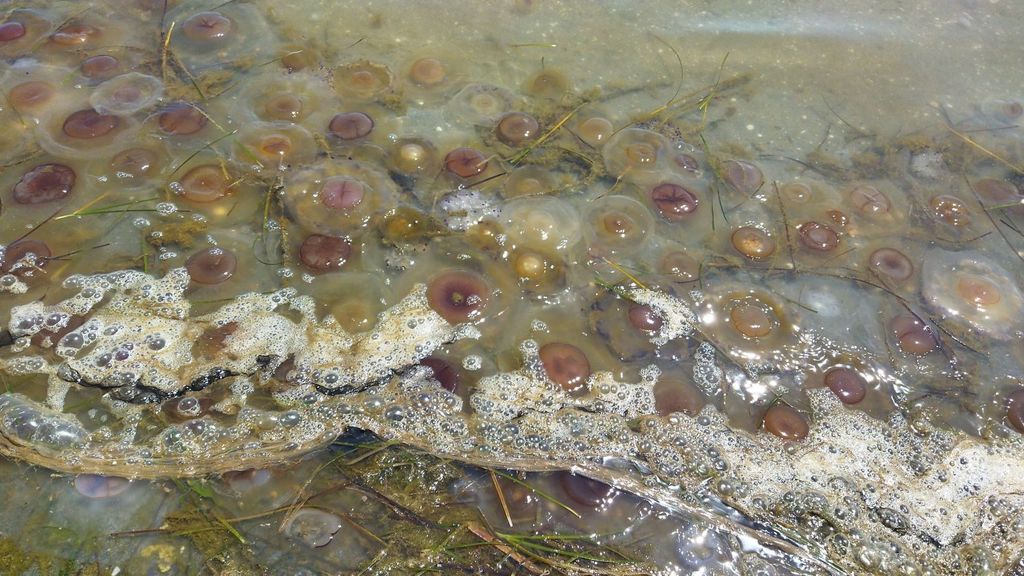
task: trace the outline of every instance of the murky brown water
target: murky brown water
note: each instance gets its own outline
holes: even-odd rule
[[[1018,561],[1024,390],[1021,201],[1023,184],[1021,6],[1013,2],[803,3],[781,6],[710,3],[503,3],[140,2],[11,3],[0,26],[1,273],[0,445],[6,506],[2,548],[12,572],[165,573],[740,573],[1004,574]]]

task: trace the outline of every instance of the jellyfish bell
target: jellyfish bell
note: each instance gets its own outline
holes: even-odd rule
[[[495,126],[504,115],[514,111],[519,107],[519,98],[512,92],[502,87],[496,85],[471,83],[459,90],[445,105],[445,116],[453,123],[464,126],[491,127]]]
[[[888,324],[889,331],[894,336],[899,349],[906,354],[919,357],[927,355],[938,348],[938,342],[930,326],[917,316],[911,313],[903,313],[892,318]]]
[[[658,270],[662,274],[672,282],[679,283],[688,283],[697,281],[699,277],[701,264],[697,257],[689,251],[685,249],[668,249],[663,252],[659,261]]]
[[[26,51],[43,38],[51,33],[54,25],[47,17],[46,13],[31,9],[17,8],[7,12],[4,21],[0,23],[0,55],[6,58],[18,55]]]
[[[175,22],[174,32],[168,35],[170,48],[178,59],[194,74],[212,66],[245,58],[263,58],[271,60],[279,45],[276,35],[272,33],[261,11],[251,4],[229,2],[209,9],[197,9],[196,2],[183,2],[169,9],[164,18],[164,22]]]
[[[27,238],[23,238],[10,243],[0,253],[0,273],[7,274],[14,274],[20,276],[32,275],[35,271],[40,269],[46,265],[52,253],[48,245],[43,241]]]
[[[731,190],[745,198],[749,198],[759,191],[764,184],[764,175],[760,168],[752,162],[736,159],[723,161],[719,168],[722,178]]]
[[[267,122],[285,122],[299,125],[312,133],[324,133],[334,115],[341,111],[342,102],[323,77],[310,71],[302,70],[287,74],[265,71],[242,79],[237,100],[229,111],[243,125],[245,120],[255,120]]]
[[[453,176],[464,180],[476,177],[485,172],[487,169],[489,161],[487,156],[482,152],[474,148],[468,147],[458,147],[448,152],[445,156],[443,162],[446,171]]]
[[[954,328],[959,334],[981,336],[1003,340],[1014,337],[1024,326],[1024,297],[1015,278],[1002,266],[979,253],[963,252],[950,252],[936,248],[925,254],[921,274],[921,292],[930,309],[941,318],[943,325]]]
[[[839,366],[833,366],[826,371],[823,378],[824,385],[830,389],[843,404],[852,405],[857,404],[864,400],[868,389],[866,380],[853,367]]]
[[[556,197],[540,196],[517,198],[507,203],[502,207],[501,217],[509,246],[516,247],[536,248],[555,252],[568,250],[577,244],[583,235],[581,222],[575,207],[565,200]],[[644,207],[633,201],[642,211],[647,212]]]
[[[888,247],[880,247],[870,253],[867,264],[869,270],[874,274],[882,278],[893,282],[900,283],[907,281],[914,275],[915,267],[911,260],[902,252],[896,248]]]
[[[415,137],[398,138],[392,145],[388,159],[390,167],[399,173],[409,176],[417,176],[429,173],[432,169],[436,170],[439,158],[435,145],[427,139]]]
[[[29,205],[56,202],[64,199],[74,190],[77,178],[75,169],[64,164],[53,162],[48,162],[33,166],[24,172],[12,189],[11,196],[16,203]]]
[[[519,197],[546,195],[555,190],[559,184],[558,174],[539,166],[533,165],[527,165],[514,168],[504,180],[503,196],[508,199]]]
[[[801,224],[796,227],[799,244],[805,249],[815,253],[824,253],[831,252],[839,246],[840,241],[840,237],[834,229],[826,224],[822,224],[814,221],[810,221]]]
[[[192,280],[200,284],[219,284],[228,280],[234,275],[237,267],[237,259],[234,253],[229,250],[218,247],[211,247],[197,252],[190,256],[185,265]]]
[[[424,57],[418,59],[410,65],[407,73],[409,80],[418,85],[424,87],[433,88],[445,82],[448,72],[443,62],[437,58],[429,57]]]
[[[765,413],[763,417],[763,426],[764,430],[785,441],[799,441],[805,439],[811,430],[807,418],[797,410],[787,404],[781,402],[772,405]]]
[[[501,142],[511,147],[519,147],[536,139],[540,134],[540,126],[536,118],[524,112],[509,112],[500,118],[495,128],[495,134]]]
[[[307,164],[315,158],[318,149],[313,136],[301,126],[285,122],[252,122],[239,129],[235,137],[234,157],[238,163],[252,166],[258,171],[268,171],[273,172]]]
[[[363,101],[370,101],[382,98],[396,89],[396,82],[394,74],[386,64],[363,59],[343,64],[335,68],[333,72],[334,86],[337,93],[344,99]]]
[[[588,246],[592,253],[616,257],[620,257],[632,254],[644,249],[654,224],[654,219],[647,207],[632,197],[620,195],[607,195],[593,201],[584,217],[583,230]]]
[[[329,235],[339,235],[350,234],[369,225],[375,215],[385,211],[399,194],[399,188],[387,174],[374,164],[354,160],[313,164],[305,168],[296,169],[285,178],[282,194],[286,216],[306,229]]]
[[[491,297],[491,289],[484,277],[474,271],[453,269],[440,273],[429,282],[427,289],[427,300],[430,307],[447,320],[453,323],[478,321],[482,319]]]
[[[625,128],[614,133],[602,147],[602,154],[607,172],[614,177],[634,177],[667,169],[668,154],[672,147],[668,139],[659,133],[640,128]]]
[[[895,226],[903,225],[909,213],[907,194],[892,182],[884,180],[854,182],[840,190],[841,203],[838,207],[848,219],[848,225],[846,231],[851,237],[860,236],[874,237],[891,233]]]
[[[115,115],[106,110],[100,111],[85,103],[68,102],[67,105],[51,110],[51,114],[36,126],[36,137],[40,147],[51,154],[64,157],[94,159],[112,154],[138,136],[139,122],[133,117]]]
[[[152,184],[164,171],[168,166],[168,156],[166,151],[159,141],[153,140],[136,142],[116,152],[109,157],[98,161],[97,172],[105,175],[106,182],[117,185],[123,189],[134,189]]]
[[[163,95],[163,84],[158,78],[134,72],[130,72],[109,79],[96,87],[90,97],[90,104],[98,113],[119,116],[130,115],[148,108],[156,104]]]
[[[594,115],[581,120],[576,125],[576,136],[587,145],[593,148],[600,148],[609,140],[614,133],[615,129],[611,121],[604,116]]]
[[[775,254],[777,243],[772,235],[764,227],[754,224],[735,228],[730,237],[730,241],[734,250],[747,259],[755,262],[766,260]]]
[[[591,366],[586,354],[579,348],[571,344],[563,342],[551,342],[540,347],[538,354],[545,373],[548,378],[567,392],[577,394],[584,391],[587,382],[591,375]]]
[[[83,76],[92,80],[105,80],[115,76],[122,63],[116,57],[106,54],[100,54],[86,58],[79,64],[79,70]]]
[[[707,196],[694,184],[670,182],[663,182],[654,186],[649,193],[649,198],[656,211],[662,218],[671,222],[684,222],[692,218],[698,211],[702,198]]]
[[[318,234],[309,234],[301,243],[298,250],[298,260],[308,269],[317,273],[335,272],[342,268],[349,259],[352,252],[352,241],[343,237]]]
[[[367,114],[363,112],[345,112],[334,115],[328,124],[327,129],[327,135],[340,141],[349,142],[357,141],[370,135],[374,128],[375,124],[372,118]]]

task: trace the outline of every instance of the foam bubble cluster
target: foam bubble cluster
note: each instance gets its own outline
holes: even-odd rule
[[[579,391],[569,391],[548,378],[535,341],[521,342],[522,367],[482,376],[470,395],[468,413],[460,396],[443,387],[431,369],[418,363],[445,343],[480,335],[471,325],[451,325],[429,307],[422,284],[380,315],[374,328],[350,334],[330,316],[318,319],[313,300],[289,290],[247,294],[208,314],[192,316],[184,292],[189,276],[179,268],[158,279],[135,271],[69,279],[68,285],[78,291],[57,304],[32,303],[14,309],[9,329],[15,341],[1,363],[10,376],[46,374],[50,392],[38,400],[17,392],[0,395],[0,450],[60,470],[137,476],[190,475],[270,464],[328,443],[350,425],[449,456],[528,469],[574,467],[671,504],[690,506],[695,488],[708,488],[721,500],[755,519],[782,523],[827,550],[829,558],[843,565],[881,573],[907,573],[953,565],[965,550],[982,555],[980,544],[1015,537],[1008,524],[1024,505],[1024,481],[1014,470],[1024,451],[1020,436],[985,441],[891,415],[886,423],[843,406],[828,389],[812,390],[808,412],[815,425],[799,444],[731,428],[723,414],[709,404],[696,418],[675,414],[658,417],[654,391],[662,373],[655,365],[643,369],[637,382],[625,382],[606,370],[592,373]],[[634,296],[664,317],[663,341],[694,335],[697,317],[681,298],[640,290]],[[709,342],[700,342],[695,353],[694,382],[711,397],[736,379]],[[90,387],[102,393],[105,419],[65,409],[64,395]],[[76,316],[88,318],[53,344],[58,359],[35,355],[25,343],[49,327],[57,332]],[[599,465],[610,454],[630,464],[613,470]]]

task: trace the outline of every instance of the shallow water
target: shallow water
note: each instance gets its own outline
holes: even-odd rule
[[[169,2],[11,3],[0,27],[2,258],[0,441],[4,518],[2,550],[12,573],[476,573],[1007,573],[1019,563],[1024,409],[1021,101],[1023,6],[1014,2],[824,3],[503,3]]]

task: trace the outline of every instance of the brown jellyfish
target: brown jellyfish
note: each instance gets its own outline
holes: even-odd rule
[[[839,236],[833,229],[828,226],[812,221],[797,226],[798,235],[801,245],[811,250],[821,252],[827,252],[831,251],[837,247],[839,242]]]
[[[0,272],[5,274],[13,272],[19,275],[31,268],[40,268],[45,266],[52,254],[47,244],[41,241],[32,239],[20,239],[11,243],[5,248],[0,265]]]
[[[1000,287],[985,277],[965,274],[958,277],[956,287],[957,293],[964,302],[980,308],[985,308],[997,305],[1002,299]]]
[[[889,324],[890,330],[897,339],[900,349],[906,353],[918,356],[926,355],[935,349],[938,343],[928,326],[919,318],[912,314],[903,314],[892,319]]]
[[[745,226],[736,229],[731,236],[731,243],[734,249],[742,255],[751,260],[762,260],[770,256],[775,252],[776,246],[775,240],[764,230],[755,226]]]
[[[571,344],[558,342],[544,344],[539,351],[540,359],[548,378],[568,392],[572,393],[581,391],[592,373],[588,358],[581,349]]]
[[[558,473],[560,483],[567,496],[576,503],[590,509],[596,509],[602,507],[617,493],[613,486],[567,471],[560,471]]]
[[[637,128],[626,128],[616,132],[610,136],[602,149],[602,154],[606,169],[610,175],[617,177],[630,173],[655,171],[663,167],[665,155],[672,147],[671,143],[665,136],[653,131]]]
[[[748,338],[759,338],[769,335],[775,327],[777,320],[768,307],[752,300],[745,300],[739,302],[730,309],[729,316],[730,325],[739,333]]]
[[[131,481],[125,478],[113,476],[106,476],[91,474],[78,474],[75,478],[73,483],[76,491],[81,495],[87,498],[96,499],[103,499],[116,497],[128,490],[131,486]]]
[[[361,60],[338,66],[334,71],[333,77],[336,90],[341,96],[368,100],[382,95],[392,88],[394,81],[394,75],[387,66],[366,60]]]
[[[631,254],[643,248],[645,241],[651,234],[654,222],[649,210],[643,204],[631,197],[610,194],[592,202],[587,213],[584,232],[591,250],[597,253],[612,255]]]
[[[319,234],[310,234],[301,244],[299,250],[299,260],[308,268],[317,272],[331,272],[340,269],[348,260],[352,250],[350,241],[344,238]]]
[[[846,367],[832,367],[824,373],[824,383],[843,404],[851,405],[859,403],[865,398],[867,391],[867,384],[863,377],[854,369]]]
[[[809,425],[806,419],[799,411],[784,403],[776,403],[767,410],[763,418],[763,426],[766,431],[786,441],[796,441],[805,439],[809,433]]]
[[[511,198],[525,196],[537,196],[546,194],[556,186],[553,174],[540,166],[532,165],[518,167],[512,170],[504,180],[504,197]]]
[[[750,196],[759,190],[764,182],[763,174],[757,166],[749,162],[741,160],[729,160],[722,163],[720,169],[723,180],[731,187],[738,192],[746,196]]]
[[[428,305],[450,323],[458,323],[479,320],[490,299],[490,287],[483,277],[473,272],[458,270],[448,270],[434,277],[428,284],[427,295]]]
[[[123,150],[114,155],[110,161],[109,165],[116,178],[123,180],[142,180],[156,173],[158,169],[159,158],[156,152],[147,148],[136,147]]]
[[[71,22],[64,25],[51,35],[51,41],[56,44],[63,46],[79,46],[87,43],[101,35],[101,31],[97,27],[75,22]]]
[[[608,119],[601,117],[591,117],[579,124],[576,129],[576,134],[583,142],[592,147],[596,148],[604,144],[611,136],[614,132],[614,127]]]
[[[537,251],[524,249],[517,251],[511,258],[518,282],[524,288],[530,291],[549,293],[560,288],[564,287],[565,277],[565,264],[560,258]]]
[[[408,74],[409,79],[416,84],[425,87],[434,87],[444,82],[446,75],[446,70],[444,65],[440,60],[433,58],[425,57],[417,60],[411,65]]]
[[[15,202],[28,205],[53,202],[65,198],[74,188],[76,177],[75,171],[66,165],[55,163],[44,163],[36,166],[25,172],[17,183],[13,187],[12,191]]]
[[[678,184],[665,182],[655,186],[650,193],[651,200],[661,216],[670,221],[680,221],[684,220],[698,209],[699,201],[697,194],[690,189]]]
[[[868,266],[870,270],[879,275],[898,282],[904,281],[910,278],[914,272],[914,267],[911,261],[901,252],[893,248],[882,247],[871,253],[868,260]]]
[[[1006,418],[1008,423],[1019,433],[1024,434],[1024,389],[1019,389],[1008,394],[1006,402]]]
[[[15,21],[10,21],[0,24],[0,43],[12,42],[25,36],[26,32],[26,28],[21,22]]]
[[[442,228],[440,224],[428,215],[409,207],[401,206],[388,212],[380,222],[379,227],[382,239],[386,244],[399,245],[421,242],[437,235]]]
[[[181,28],[184,35],[191,41],[202,44],[219,42],[231,35],[234,25],[230,19],[219,12],[208,11],[195,14],[184,21]]]
[[[8,100],[13,108],[21,112],[28,112],[35,108],[44,105],[52,99],[55,93],[55,88],[47,82],[43,81],[29,81],[20,84],[12,88],[8,96]]]
[[[450,392],[455,392],[458,387],[459,381],[459,376],[458,372],[450,363],[443,359],[431,356],[422,359],[418,364],[428,367],[431,371],[432,375],[442,387]]]
[[[328,124],[328,134],[341,140],[348,141],[356,140],[364,137],[370,134],[374,127],[374,122],[370,116],[361,112],[337,113]]]
[[[68,116],[63,124],[62,131],[69,137],[77,139],[91,139],[105,136],[119,127],[120,120],[117,116],[102,114],[92,109],[83,109],[75,112]]]
[[[389,156],[391,167],[404,174],[411,175],[419,174],[427,171],[430,167],[435,165],[437,155],[434,146],[428,141],[416,138],[408,138],[397,141],[394,145]]]
[[[304,109],[303,101],[298,97],[292,94],[278,94],[267,99],[264,103],[262,109],[262,115],[267,119],[274,120],[293,121],[302,117]]]
[[[83,76],[92,79],[107,79],[113,77],[116,73],[120,64],[117,58],[109,55],[98,55],[89,57],[82,61],[79,68]]]
[[[695,416],[700,410],[703,403],[703,396],[692,383],[672,378],[660,378],[654,387],[655,405],[657,413],[663,417],[675,413],[682,413]]]
[[[930,200],[930,207],[934,217],[954,227],[962,227],[970,223],[970,215],[969,210],[962,200],[952,195],[937,195]]]
[[[290,73],[308,69],[317,64],[318,59],[315,51],[307,47],[295,46],[283,46],[284,53],[281,57],[280,63],[285,70]]]
[[[693,282],[699,278],[700,263],[686,252],[681,250],[675,251],[671,251],[663,255],[659,263],[659,271],[664,274],[670,277],[672,281],[679,283]]]
[[[339,176],[330,178],[324,182],[319,193],[319,199],[322,204],[331,210],[346,211],[354,208],[361,204],[367,193],[365,186],[359,181],[349,177]]]
[[[508,146],[516,147],[521,145],[526,142],[536,139],[539,134],[539,122],[532,116],[522,112],[511,112],[504,115],[499,121],[495,130],[497,138]]]
[[[199,203],[207,203],[215,201],[226,195],[230,184],[227,176],[219,165],[207,164],[195,167],[188,171],[179,182],[181,196],[189,201]]]
[[[548,68],[541,71],[536,74],[526,82],[525,89],[527,93],[545,98],[559,98],[571,89],[570,81],[562,72]]]
[[[1019,213],[1024,205],[1024,193],[1014,184],[1005,180],[990,178],[983,178],[973,183],[973,189],[987,206],[996,206]]]
[[[865,184],[856,186],[849,191],[848,195],[851,205],[862,213],[869,215],[885,214],[889,212],[892,206],[889,198],[875,186]]]
[[[220,247],[211,247],[194,253],[186,262],[185,267],[193,281],[202,284],[211,285],[223,283],[234,275],[237,264],[237,259],[233,252]]]
[[[164,107],[158,115],[158,127],[167,134],[179,136],[195,134],[204,128],[208,122],[206,114],[196,106],[185,102],[174,102]]]
[[[801,182],[789,182],[780,187],[780,195],[788,202],[800,204],[806,203],[814,198],[814,193],[811,187]]]
[[[670,157],[675,167],[679,168],[685,172],[695,176],[699,175],[701,172],[701,165],[699,160],[691,154],[681,151],[677,151],[670,154]]]
[[[446,155],[444,160],[444,164],[447,171],[461,178],[469,178],[480,174],[486,170],[488,163],[486,156],[482,153],[472,148],[466,147],[461,147],[453,150]]]
[[[663,322],[663,318],[652,308],[646,304],[631,303],[627,313],[630,324],[635,328],[643,332],[655,332],[661,329]]]

